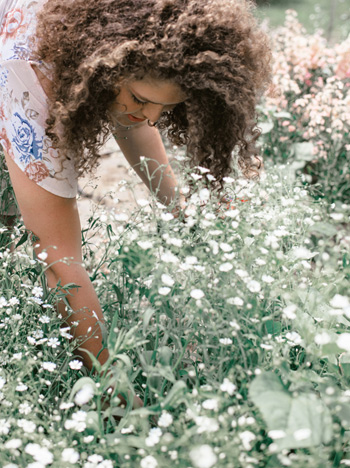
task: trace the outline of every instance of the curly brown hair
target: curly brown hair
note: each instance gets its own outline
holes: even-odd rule
[[[92,169],[98,160],[98,150],[112,129],[108,109],[116,97],[116,87],[126,79],[141,79],[147,75],[157,79],[171,80],[180,86],[188,98],[169,112],[165,112],[156,124],[159,129],[167,130],[167,136],[174,145],[186,145],[191,164],[209,168],[221,187],[223,177],[232,170],[232,156],[234,152],[238,155],[238,162],[244,173],[248,174],[258,153],[255,144],[260,132],[256,127],[255,112],[256,105],[270,78],[270,48],[266,34],[261,30],[254,16],[255,4],[247,0],[48,0],[38,16],[37,41],[37,53],[39,58],[53,67],[53,96],[49,105],[48,133],[62,150],[68,150],[75,157],[76,167],[80,172]]]

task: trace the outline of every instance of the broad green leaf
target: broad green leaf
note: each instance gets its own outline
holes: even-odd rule
[[[323,235],[331,237],[337,234],[337,230],[334,225],[324,222],[318,222],[313,225],[309,228],[309,232],[313,234],[323,234]]]
[[[182,381],[177,381],[172,388],[162,403],[162,407],[165,409],[168,409],[176,407],[180,402],[181,397],[183,397],[187,390],[186,384]]]
[[[330,442],[332,438],[332,421],[330,413],[328,409],[322,401],[314,393],[303,393],[297,396],[293,396],[285,387],[277,375],[272,372],[265,372],[255,378],[250,387],[249,393],[252,400],[259,409],[266,423],[269,433],[279,450],[287,449],[306,448]]]
[[[98,415],[96,411],[88,411],[86,417],[86,422],[87,428],[91,429],[95,432],[98,432],[99,430],[99,420]]]
[[[155,310],[151,308],[147,308],[149,309],[146,309],[143,315],[143,333],[145,336],[147,332],[147,328],[152,317],[155,312]]]
[[[173,358],[173,353],[171,349],[167,346],[163,346],[158,349],[159,357],[159,361],[162,365],[166,366],[171,364],[172,356]]]
[[[341,370],[343,375],[347,378],[349,378],[350,376],[350,353],[342,353],[339,358],[340,368]]]

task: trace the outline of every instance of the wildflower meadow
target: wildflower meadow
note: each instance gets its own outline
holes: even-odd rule
[[[337,44],[327,44],[320,33],[306,34],[293,11],[288,11],[284,26],[271,33],[274,52],[273,82],[262,101],[259,110],[264,169],[259,181],[234,176],[225,178],[225,203],[206,188],[212,175],[203,167],[181,172],[183,192],[189,194],[184,216],[175,219],[168,209],[151,198],[138,200],[139,208],[129,215],[97,207],[82,235],[85,264],[102,305],[107,327],[100,327],[111,358],[102,368],[95,359],[101,378],[90,375],[73,352],[77,346],[54,307],[59,299],[68,303],[60,285],[49,291],[45,284],[46,255],[34,256],[29,236],[21,222],[11,230],[0,226],[0,467],[5,468],[167,468],[171,466],[182,468],[325,468],[350,466],[350,137],[350,37]],[[144,408],[119,407],[118,393],[127,396],[136,393],[144,402]],[[174,167],[183,167],[184,149],[173,147],[170,151]],[[103,410],[102,397],[112,382],[116,386],[111,406]]]

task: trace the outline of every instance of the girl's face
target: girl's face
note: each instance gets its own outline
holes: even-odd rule
[[[118,96],[110,109],[115,116],[118,123],[125,126],[131,126],[146,120],[155,123],[160,117],[163,112],[170,110],[185,100],[185,96],[178,85],[168,80],[160,80],[147,77],[140,80],[127,82],[120,87]]]

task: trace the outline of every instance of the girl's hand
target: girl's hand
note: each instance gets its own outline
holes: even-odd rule
[[[100,410],[104,411],[111,407],[110,406],[110,395],[106,396],[102,396],[101,401],[102,405]],[[137,409],[143,407],[143,401],[136,395],[134,395],[133,400],[132,409]],[[123,405],[123,407],[127,407],[127,402],[124,397],[120,394],[117,394],[118,398],[122,401],[120,401],[120,405]],[[117,415],[113,415],[113,416],[116,420],[119,423],[122,418],[123,417]],[[128,392],[129,399],[131,396],[131,392]],[[111,387],[108,387],[113,389],[112,385]]]

